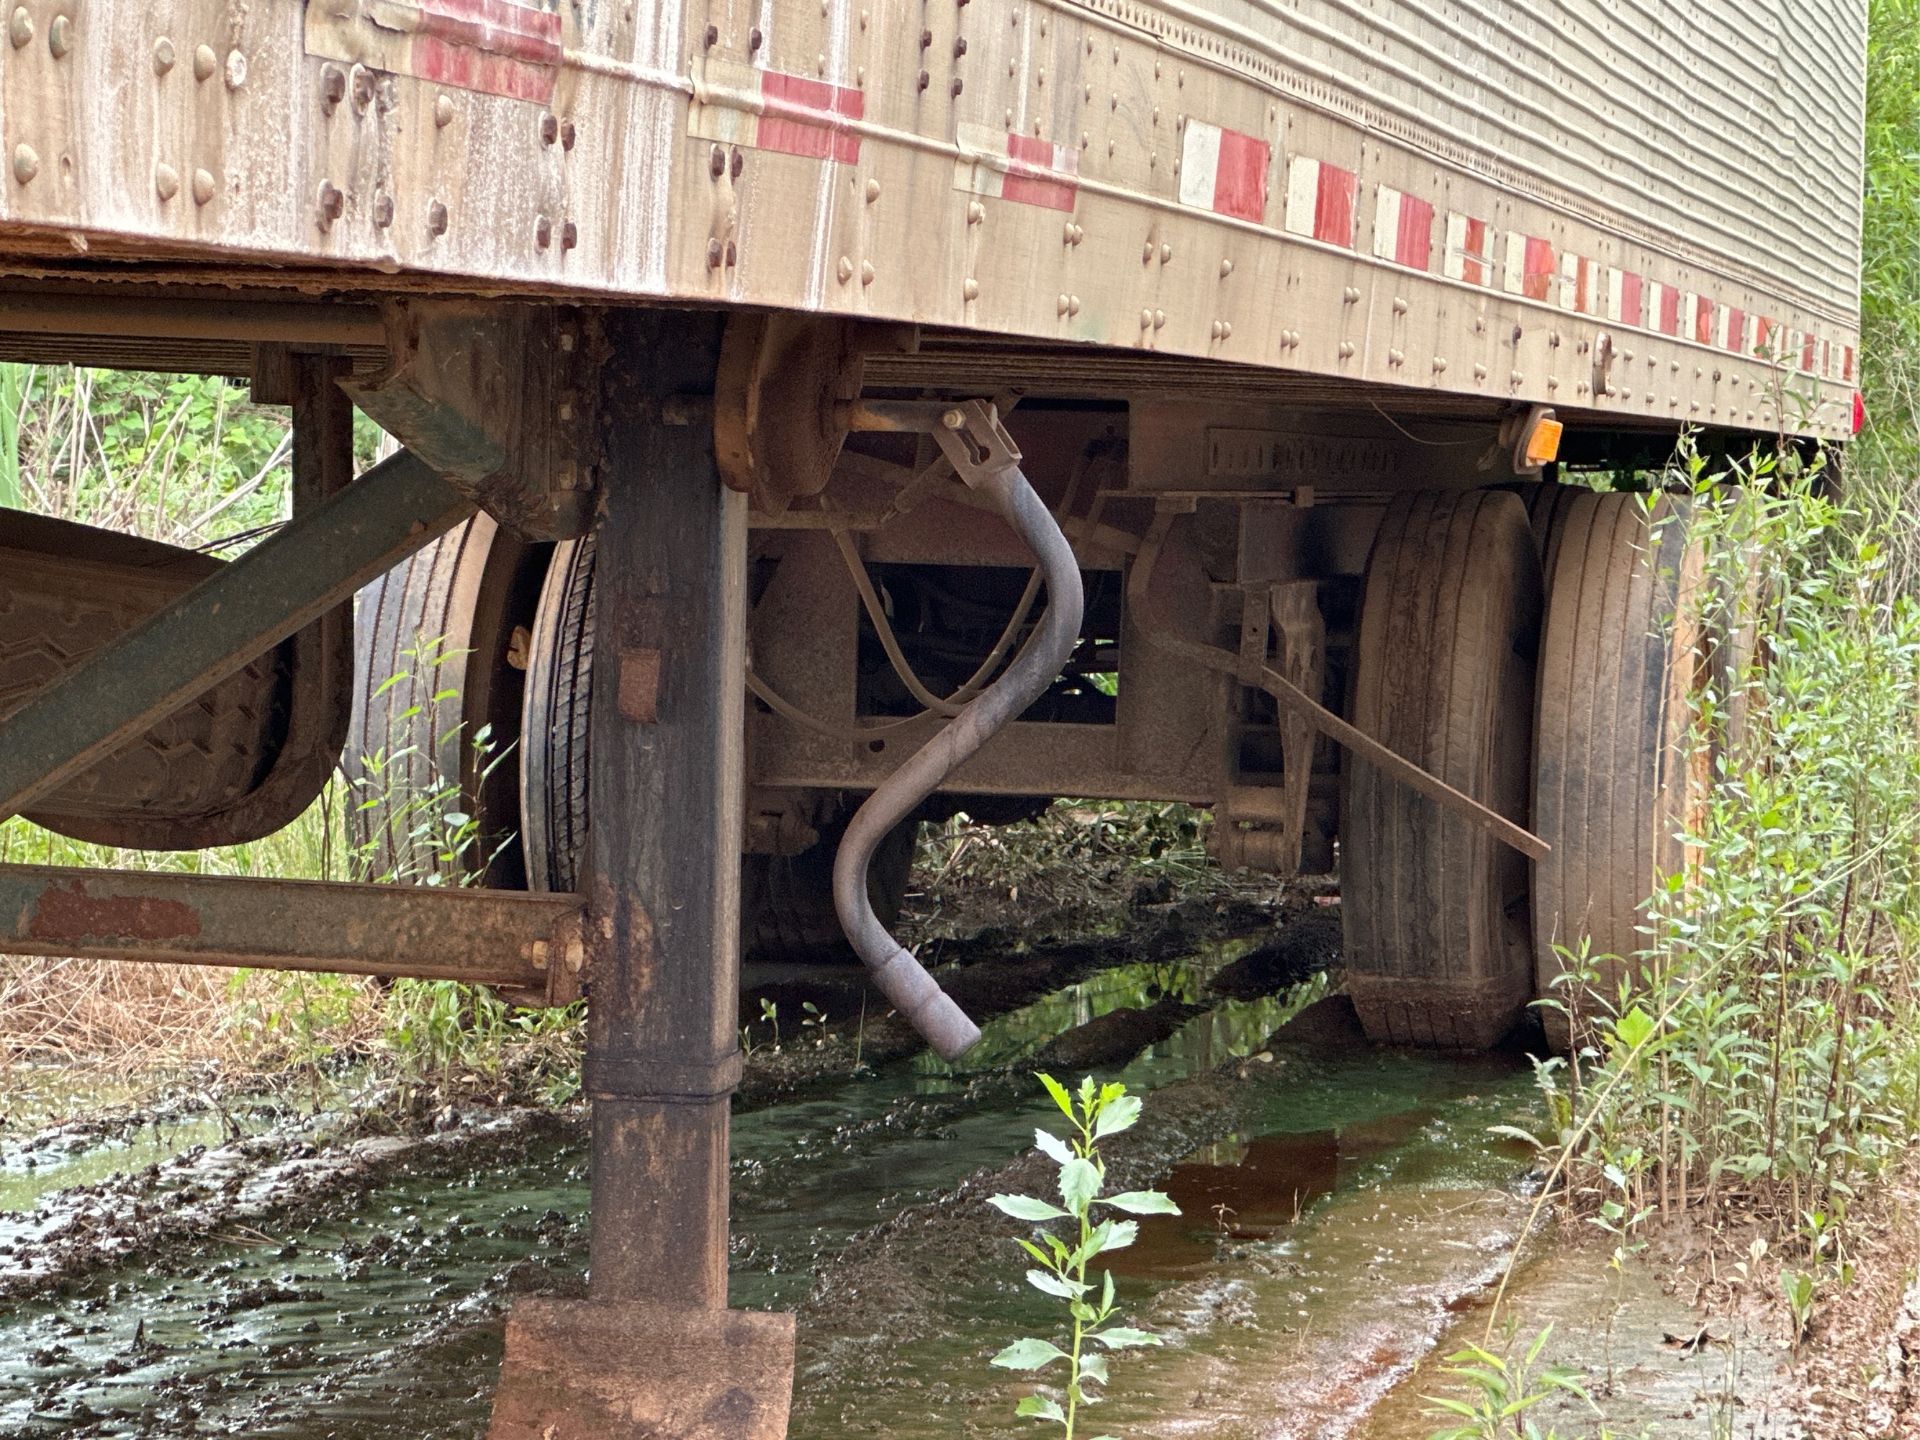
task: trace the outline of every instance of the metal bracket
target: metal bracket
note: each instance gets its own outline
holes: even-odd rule
[[[341,381],[358,406],[458,490],[516,534],[535,540],[574,538],[590,524],[599,467],[597,422],[601,341],[592,316],[573,308],[436,300],[393,301],[385,308],[390,362],[378,376]]]

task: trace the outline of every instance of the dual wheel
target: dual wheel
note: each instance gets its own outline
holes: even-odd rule
[[[1353,722],[1453,786],[1532,830],[1552,847],[1545,860],[1530,861],[1475,824],[1356,759],[1348,765],[1340,822],[1346,962],[1353,1001],[1367,1033],[1378,1042],[1474,1050],[1498,1042],[1536,998],[1550,998],[1579,1015],[1587,985],[1611,991],[1644,943],[1646,901],[1683,862],[1680,837],[1707,775],[1687,743],[1702,650],[1681,602],[1699,567],[1675,501],[1657,498],[1650,516],[1643,497],[1543,484],[1524,494],[1491,490],[1411,493],[1392,502],[1377,533],[1365,578],[1354,661]],[[1570,1033],[1566,1010],[1543,1006],[1550,1042],[1564,1048]],[[1563,976],[1567,954],[1591,956],[1585,980]]]
[[[588,791],[594,639],[594,544],[591,537],[554,546],[523,546],[481,513],[365,588],[357,601],[355,711],[344,762],[351,786],[346,819],[353,868],[362,879],[414,884],[475,884],[568,893],[581,888],[589,835]],[[742,949],[750,959],[839,959],[847,952],[829,892],[833,853],[852,808],[834,797],[816,805],[819,842],[795,855],[742,857]],[[870,895],[883,924],[896,918],[906,892],[918,825],[908,821],[883,842],[870,868]]]

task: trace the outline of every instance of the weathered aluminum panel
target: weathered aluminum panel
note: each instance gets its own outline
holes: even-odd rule
[[[71,272],[103,257],[146,259],[150,279],[545,292],[742,303],[928,322],[961,330],[1220,359],[1295,375],[1358,379],[1449,395],[1544,402],[1634,420],[1844,434],[1855,380],[1864,0],[1449,0],[1157,0],[834,0],[546,0],[163,0],[143,5],[23,0],[0,55],[7,175],[0,179],[0,250],[17,270]]]

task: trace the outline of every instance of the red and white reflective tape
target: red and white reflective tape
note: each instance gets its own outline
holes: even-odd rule
[[[1287,232],[1349,249],[1354,248],[1357,176],[1354,172],[1298,154],[1289,161],[1283,225]]]
[[[1079,153],[1076,148],[983,126],[962,124],[958,135],[960,155],[956,165],[956,188],[976,194],[1059,211],[1073,211],[1077,199]]]
[[[1179,197],[1183,204],[1215,213],[1257,223],[1264,219],[1267,199],[1267,173],[1271,150],[1267,142],[1245,134],[1191,118],[1186,121],[1183,137]]]
[[[1555,253],[1549,241],[1517,232],[1507,232],[1502,287],[1505,292],[1547,302],[1555,274]]]
[[[1372,250],[1377,258],[1422,271],[1431,270],[1433,207],[1431,203],[1384,185],[1377,185]]]
[[[724,62],[709,62],[697,86],[689,124],[691,135],[756,149],[847,164],[859,162],[862,136],[850,123],[864,116],[865,92],[804,76]]]
[[[1610,322],[1636,328],[1646,328],[1645,298],[1645,282],[1639,273],[1609,267],[1607,274],[1606,315]]]
[[[309,23],[309,52],[362,61],[370,67],[462,89],[545,104],[552,100],[564,56],[562,19],[558,11],[511,0],[370,0],[363,6],[348,6],[343,16],[318,15],[319,26],[358,24],[357,12],[364,8],[371,22],[345,51],[323,41],[315,47],[315,26]]]
[[[1579,313],[1595,315],[1600,313],[1598,265],[1587,257],[1568,252],[1560,257],[1560,308]]]
[[[1486,221],[1458,212],[1450,212],[1447,217],[1443,267],[1445,275],[1450,279],[1474,285],[1488,285],[1492,280],[1494,250],[1492,233]]]

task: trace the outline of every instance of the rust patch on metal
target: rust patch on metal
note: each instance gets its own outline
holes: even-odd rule
[[[41,897],[28,924],[28,935],[34,939],[79,942],[119,939],[161,941],[197,938],[202,930],[199,914],[185,902],[146,896],[91,897],[82,882],[76,882],[69,887],[48,889]]]
[[[662,660],[661,652],[656,648],[630,648],[621,652],[617,699],[618,711],[623,719],[639,724],[657,724]]]

